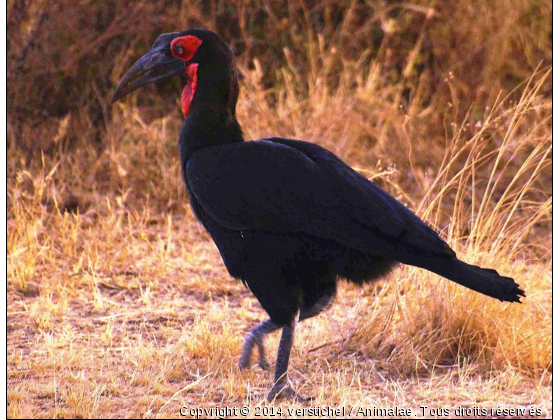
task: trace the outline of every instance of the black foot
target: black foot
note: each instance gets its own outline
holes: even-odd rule
[[[246,357],[243,354],[238,363],[238,366],[240,370],[248,369],[250,367],[251,363],[250,357]],[[266,360],[262,359],[263,360],[259,360],[258,365],[261,369],[265,370],[269,370],[270,369],[270,365]]]
[[[247,346],[243,351],[242,355],[239,361],[238,366],[241,370],[249,368],[251,364],[252,348]],[[270,364],[266,360],[264,356],[264,351],[261,351],[262,354],[259,358],[258,362],[258,366],[264,370],[270,370]],[[259,346],[262,346],[262,343],[258,343]]]
[[[258,365],[261,369],[265,370],[269,370],[270,368],[270,364],[264,359],[260,359],[258,363]]]
[[[238,363],[238,366],[240,370],[248,369],[250,364],[250,353],[248,358],[247,355],[243,354],[240,359]]]
[[[277,384],[272,388],[267,397],[270,402],[276,399],[280,399],[284,398],[289,399],[293,399],[299,402],[306,402],[311,401],[314,397],[305,397],[301,396],[295,392],[289,384]]]
[[[243,351],[238,365],[240,369],[246,369],[250,367],[253,350],[256,345],[258,352],[258,366],[267,371],[270,367],[266,360],[264,344],[264,337],[268,334],[280,328],[280,325],[273,322],[270,320],[265,321],[252,329],[248,335],[243,346]]]

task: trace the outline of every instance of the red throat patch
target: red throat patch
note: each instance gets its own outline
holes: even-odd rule
[[[183,113],[185,117],[188,115],[191,103],[196,92],[197,86],[197,75],[198,63],[194,63],[187,66],[186,74],[187,76],[187,83],[183,90],[181,100],[181,104]]]

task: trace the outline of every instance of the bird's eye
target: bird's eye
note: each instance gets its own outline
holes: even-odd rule
[[[183,47],[176,45],[178,46],[174,46],[173,48],[176,54],[177,53],[178,55],[182,55],[184,51]]]

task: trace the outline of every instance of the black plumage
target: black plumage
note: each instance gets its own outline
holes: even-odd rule
[[[281,394],[301,399],[287,383],[287,368],[296,323],[319,313],[331,303],[336,293],[337,280],[343,278],[358,284],[373,281],[386,274],[399,262],[429,270],[476,291],[503,301],[518,301],[525,294],[512,279],[500,276],[496,271],[480,268],[460,261],[453,250],[426,224],[386,192],[353,170],[332,153],[313,143],[275,137],[246,143],[234,113],[239,89],[234,57],[227,45],[213,32],[195,29],[183,32],[161,35],[150,52],[140,59],[121,81],[113,97],[114,101],[138,87],[172,74],[186,73],[187,81],[182,100],[185,117],[179,140],[183,173],[195,214],[215,241],[229,273],[246,284],[271,318],[252,329],[246,340],[240,362],[241,367],[248,367],[255,345],[259,353],[259,365],[266,367],[262,337],[278,328],[282,329],[273,388],[269,394],[271,399]]]

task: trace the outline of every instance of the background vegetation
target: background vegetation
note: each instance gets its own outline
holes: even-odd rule
[[[292,379],[303,394],[314,395],[318,406],[403,406],[458,407],[539,407],[543,417],[551,417],[551,290],[552,208],[551,127],[552,2],[535,0],[438,1],[309,1],[254,0],[172,1],[9,0],[8,5],[8,167],[7,171],[8,417],[179,416],[179,407],[262,405],[273,375],[256,368],[244,373],[235,369],[244,333],[265,315],[247,290],[227,275],[215,246],[191,214],[181,179],[177,149],[182,81],[178,78],[147,87],[111,107],[107,99],[121,76],[161,33],[201,26],[218,32],[237,55],[243,90],[236,110],[248,140],[277,134],[321,143],[396,196],[439,230],[464,259],[514,277],[528,293],[523,305],[501,304],[415,268],[397,269],[388,279],[362,289],[343,284],[334,308],[299,327],[292,363]],[[274,357],[277,336],[268,340],[269,358]]]

